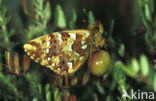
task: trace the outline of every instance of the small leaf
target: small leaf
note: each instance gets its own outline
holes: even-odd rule
[[[112,101],[111,98],[112,98],[109,94],[106,98],[106,101]]]
[[[153,69],[149,69],[149,73],[147,79],[150,81],[148,82],[153,82],[154,75],[155,71]],[[153,67],[152,66],[152,68],[153,68]]]
[[[40,83],[38,86],[38,91],[41,97],[42,93],[42,87]]]
[[[23,65],[24,73],[26,73],[30,65],[30,58],[25,55],[23,57]]]
[[[98,91],[100,94],[104,94],[104,90],[100,84],[99,82],[95,83],[96,86]]]
[[[114,25],[115,24],[114,19],[112,19],[109,32],[109,37],[111,37],[112,33],[113,33]]]
[[[57,94],[59,93],[58,89],[55,89],[54,94],[54,101],[57,101]]]
[[[35,10],[38,15],[41,16],[42,16],[42,12],[38,9]]]
[[[51,92],[49,91],[47,92],[46,93],[46,101],[52,101],[51,98]]]
[[[55,15],[55,19],[54,17],[55,21],[55,25],[60,27],[65,28],[66,26],[66,18],[62,9],[60,5],[58,5],[56,6]]]
[[[96,22],[95,19],[94,15],[92,11],[89,11],[88,15],[88,19],[89,25],[91,25],[95,23]]]
[[[132,66],[133,71],[137,73],[138,71],[139,73],[139,65],[138,61],[134,58],[133,57],[132,61],[131,65],[132,64],[131,68]]]
[[[72,15],[73,13],[72,18],[72,22],[74,22],[75,23],[77,19],[77,14],[75,9],[72,9]]]
[[[121,44],[119,49],[118,52],[121,57],[123,57],[125,54],[125,48],[124,44]]]
[[[47,21],[50,19],[51,15],[51,11],[50,2],[46,2],[46,3],[43,13],[44,13],[44,17],[46,20]]]
[[[122,70],[126,73],[128,74],[126,75],[130,75],[128,76],[135,78],[136,77],[136,73],[133,72],[130,68],[125,65],[120,61],[117,61],[115,64],[116,69],[117,68],[120,68]]]
[[[18,75],[20,75],[20,68],[19,57],[18,53],[15,53],[14,59],[14,63],[15,73]]]
[[[140,57],[140,69],[141,73],[143,76],[147,76],[149,72],[149,64],[147,59],[145,55],[142,54]]]
[[[83,76],[82,80],[82,84],[85,85],[88,83],[89,79],[90,76],[89,71],[86,71]]]
[[[50,88],[50,85],[48,84],[46,84],[45,89],[46,92],[48,92]]]
[[[57,88],[54,92],[54,101],[61,101],[61,97],[58,89]]]
[[[154,77],[153,80],[154,78],[153,83],[154,87],[154,91],[156,91],[156,73],[155,73]]]
[[[145,15],[148,21],[151,21],[152,18],[151,13],[149,7],[149,6],[146,2],[145,5]]]
[[[76,86],[77,82],[78,82],[78,78],[76,77],[75,77],[71,79],[71,84],[72,86]]]
[[[76,21],[77,17],[77,14],[75,9],[72,9],[72,14],[71,21],[69,22],[69,26],[72,30],[73,28],[74,30]]]
[[[6,51],[8,52],[5,52],[5,59],[8,71],[9,70],[10,71],[14,71],[14,65],[13,67],[14,63],[13,65],[13,60],[10,52]]]
[[[33,101],[39,101],[36,97],[31,100]]]

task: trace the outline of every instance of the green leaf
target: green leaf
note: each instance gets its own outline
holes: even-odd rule
[[[113,73],[113,79],[117,82],[121,79],[125,78],[125,74],[123,70],[120,70],[122,69],[117,66],[120,65],[121,61],[118,61],[113,64],[116,64],[112,66],[114,66]],[[115,60],[114,59],[114,61],[115,61]]]
[[[132,66],[131,66],[133,71],[137,73],[139,72],[139,64],[137,60],[135,59],[137,58],[133,58],[132,61],[131,65],[132,64]]]
[[[41,97],[42,94],[42,87],[40,83],[38,86],[38,90],[40,91],[38,91]]]
[[[50,2],[46,2],[46,3],[43,13],[44,13],[44,17],[47,22],[50,18],[51,16],[51,11]]]
[[[123,74],[122,76],[124,76],[117,81],[117,82],[119,86],[118,85],[118,89],[120,92],[121,94],[123,92],[123,88],[125,91],[127,88],[125,82],[126,84],[126,78]],[[120,75],[120,74],[119,73],[119,75]]]
[[[155,5],[155,3],[154,5],[155,0],[148,0],[148,4],[151,14],[155,13],[154,12],[155,7],[154,9]]]
[[[77,19],[77,14],[75,9],[72,9],[72,17],[70,23],[69,21],[69,26],[72,30],[73,29],[75,28],[75,24]]]
[[[150,66],[149,73],[147,79],[150,81],[148,82],[153,82],[154,76],[155,71],[154,71],[152,66]],[[151,67],[152,67],[152,68],[151,69]]]
[[[150,11],[149,6],[146,2],[145,5],[145,15],[147,20],[150,21],[152,20],[151,12]]]
[[[82,80],[82,84],[85,85],[88,83],[90,76],[89,71],[86,71],[83,76]]]
[[[149,64],[147,59],[145,55],[143,53],[140,57],[140,69],[141,73],[143,76],[147,76],[149,72]]]
[[[33,101],[39,101],[36,97],[31,100]]]
[[[55,12],[55,16],[54,21],[55,19],[55,25],[59,27],[65,28],[66,26],[66,18],[62,9],[60,5],[57,5],[56,8]]]
[[[33,0],[33,4],[34,4],[36,8],[42,10],[43,8],[43,0]]]
[[[52,101],[51,98],[51,92],[49,91],[47,92],[46,93],[46,101]]]
[[[120,68],[122,70],[128,75],[131,77],[135,78],[136,76],[136,75],[129,67],[124,65],[121,61],[117,61],[115,64],[116,69],[117,68]]]
[[[147,21],[144,13],[145,13],[143,9],[142,9],[144,5],[143,0],[137,0],[138,2],[139,7],[139,11],[141,18],[141,19],[143,23],[146,27],[149,32],[149,25]]]
[[[72,22],[74,22],[75,23],[77,19],[77,14],[75,9],[72,9]]]
[[[96,84],[97,89],[100,94],[104,94],[105,92],[103,88],[98,81]]]
[[[54,94],[54,101],[57,101],[57,94],[59,93],[58,89],[55,89]]]
[[[50,88],[50,85],[48,84],[46,84],[45,89],[46,92],[48,92]]]
[[[113,31],[115,20],[114,22],[114,18],[111,22],[109,33],[109,36],[111,36]]]
[[[58,89],[55,89],[54,94],[54,101],[61,101],[61,97]]]
[[[121,44],[119,49],[118,52],[121,57],[123,57],[125,54],[125,48],[124,44]]]
[[[152,44],[153,44],[151,40],[152,40],[150,34],[147,32],[145,35],[146,46],[149,48],[147,48],[151,54],[152,51],[153,53],[153,48]]]
[[[35,9],[35,10],[37,14],[37,15],[42,16],[42,14],[41,10],[37,9]]]
[[[153,83],[154,87],[154,91],[156,91],[156,73],[155,73],[154,77],[153,80],[154,78]]]
[[[106,98],[106,101],[112,101],[111,98],[112,98],[109,94]]]
[[[92,11],[89,11],[88,15],[88,19],[89,25],[91,25],[95,23],[96,21],[94,15]]]

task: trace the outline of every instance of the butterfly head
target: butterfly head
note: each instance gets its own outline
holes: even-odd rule
[[[104,47],[105,43],[105,39],[102,37],[103,31],[104,33],[103,28],[104,30],[102,23],[99,21],[96,22],[96,23],[90,26],[91,32],[92,30],[93,36],[94,46],[97,47]]]

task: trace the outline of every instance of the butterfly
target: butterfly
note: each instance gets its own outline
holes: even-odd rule
[[[91,57],[92,52],[96,51],[97,48],[102,47],[104,46],[105,42],[105,41],[102,36],[103,32],[103,27],[101,23],[100,22],[96,24],[93,24],[95,25],[89,30],[85,29],[69,30],[62,31],[58,32],[54,32],[50,34],[44,35],[30,41],[24,45],[24,49],[26,53],[30,56],[31,59],[40,64],[51,69],[52,70],[57,74],[61,75],[65,75],[72,74],[80,68],[87,59],[90,55]],[[97,31],[94,26],[95,26],[99,28],[99,30]]]

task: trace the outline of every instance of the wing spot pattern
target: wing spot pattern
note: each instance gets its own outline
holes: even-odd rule
[[[51,46],[50,45],[50,41],[47,42],[47,47]]]
[[[46,49],[46,53],[48,54],[49,53],[49,49]]]
[[[84,45],[80,48],[82,49],[86,49],[87,47],[87,45]]]

